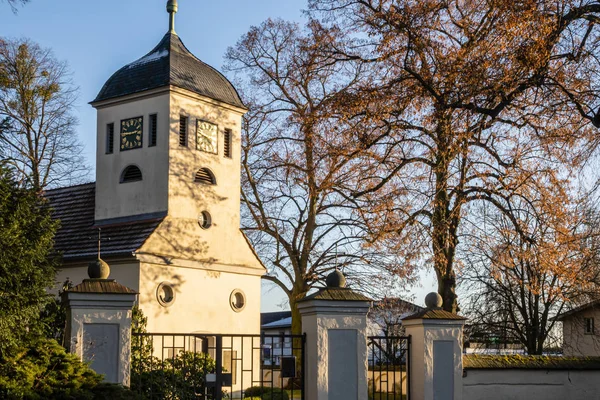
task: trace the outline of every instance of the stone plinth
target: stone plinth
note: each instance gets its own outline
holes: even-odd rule
[[[428,303],[428,308],[416,314],[403,318],[402,323],[411,339],[410,358],[409,357],[410,371],[409,375],[411,400],[462,400],[462,362],[463,330],[465,318],[443,310]]]
[[[137,295],[135,291],[120,284],[110,279],[88,279],[63,294],[63,298],[67,306],[67,325],[65,335],[67,348],[70,352],[79,356],[83,361],[90,362],[91,367],[98,373],[103,374],[106,382],[118,383],[128,387],[130,382],[131,332],[131,323],[132,311]]]
[[[298,307],[302,317],[302,325],[307,338],[305,351],[306,359],[305,382],[306,398],[313,400],[362,400],[367,398],[367,316],[371,300],[346,288],[340,287],[328,287],[300,301]]]

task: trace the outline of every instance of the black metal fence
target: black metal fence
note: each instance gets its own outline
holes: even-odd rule
[[[368,336],[368,390],[369,400],[405,400],[410,399],[410,382],[409,378],[410,372],[409,366],[410,350],[410,336]]]
[[[147,333],[146,334],[132,334],[131,388],[144,399],[204,399],[208,400],[229,399],[279,399],[282,391],[287,392],[290,400],[304,400],[304,363],[305,335],[234,335]]]

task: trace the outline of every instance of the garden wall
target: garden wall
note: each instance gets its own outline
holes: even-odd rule
[[[583,400],[596,399],[600,390],[600,360],[596,358],[535,357],[519,356],[463,356],[464,369],[463,380],[463,400],[566,400]]]

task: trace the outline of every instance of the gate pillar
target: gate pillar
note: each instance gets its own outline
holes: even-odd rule
[[[327,277],[326,287],[300,301],[298,306],[302,319],[303,330],[306,335],[304,382],[305,398],[309,400],[363,400],[367,398],[367,314],[370,308],[370,299],[345,287],[345,277],[337,270]]]
[[[402,322],[407,335],[411,336],[409,364],[410,400],[462,400],[462,358],[464,317],[445,311],[441,308],[442,300],[438,293],[429,293],[426,297],[425,301],[427,308],[422,311],[404,318]]]
[[[106,382],[121,384],[128,387],[130,383],[131,325],[132,309],[137,296],[137,292],[118,283],[113,279],[87,279],[62,294],[67,306],[67,322],[65,336],[65,343],[68,351],[80,357],[83,361],[90,362],[90,366],[98,373],[103,374]]]

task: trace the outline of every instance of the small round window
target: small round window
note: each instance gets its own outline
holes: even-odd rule
[[[246,299],[245,295],[241,290],[237,289],[231,293],[230,298],[230,304],[231,306],[234,311],[239,312],[243,310],[246,304]]]
[[[160,304],[165,307],[171,306],[175,300],[175,291],[172,285],[168,282],[162,282],[157,289],[157,299]]]
[[[201,228],[206,229],[210,228],[212,224],[212,220],[211,216],[207,211],[203,211],[198,218],[198,222]]]

